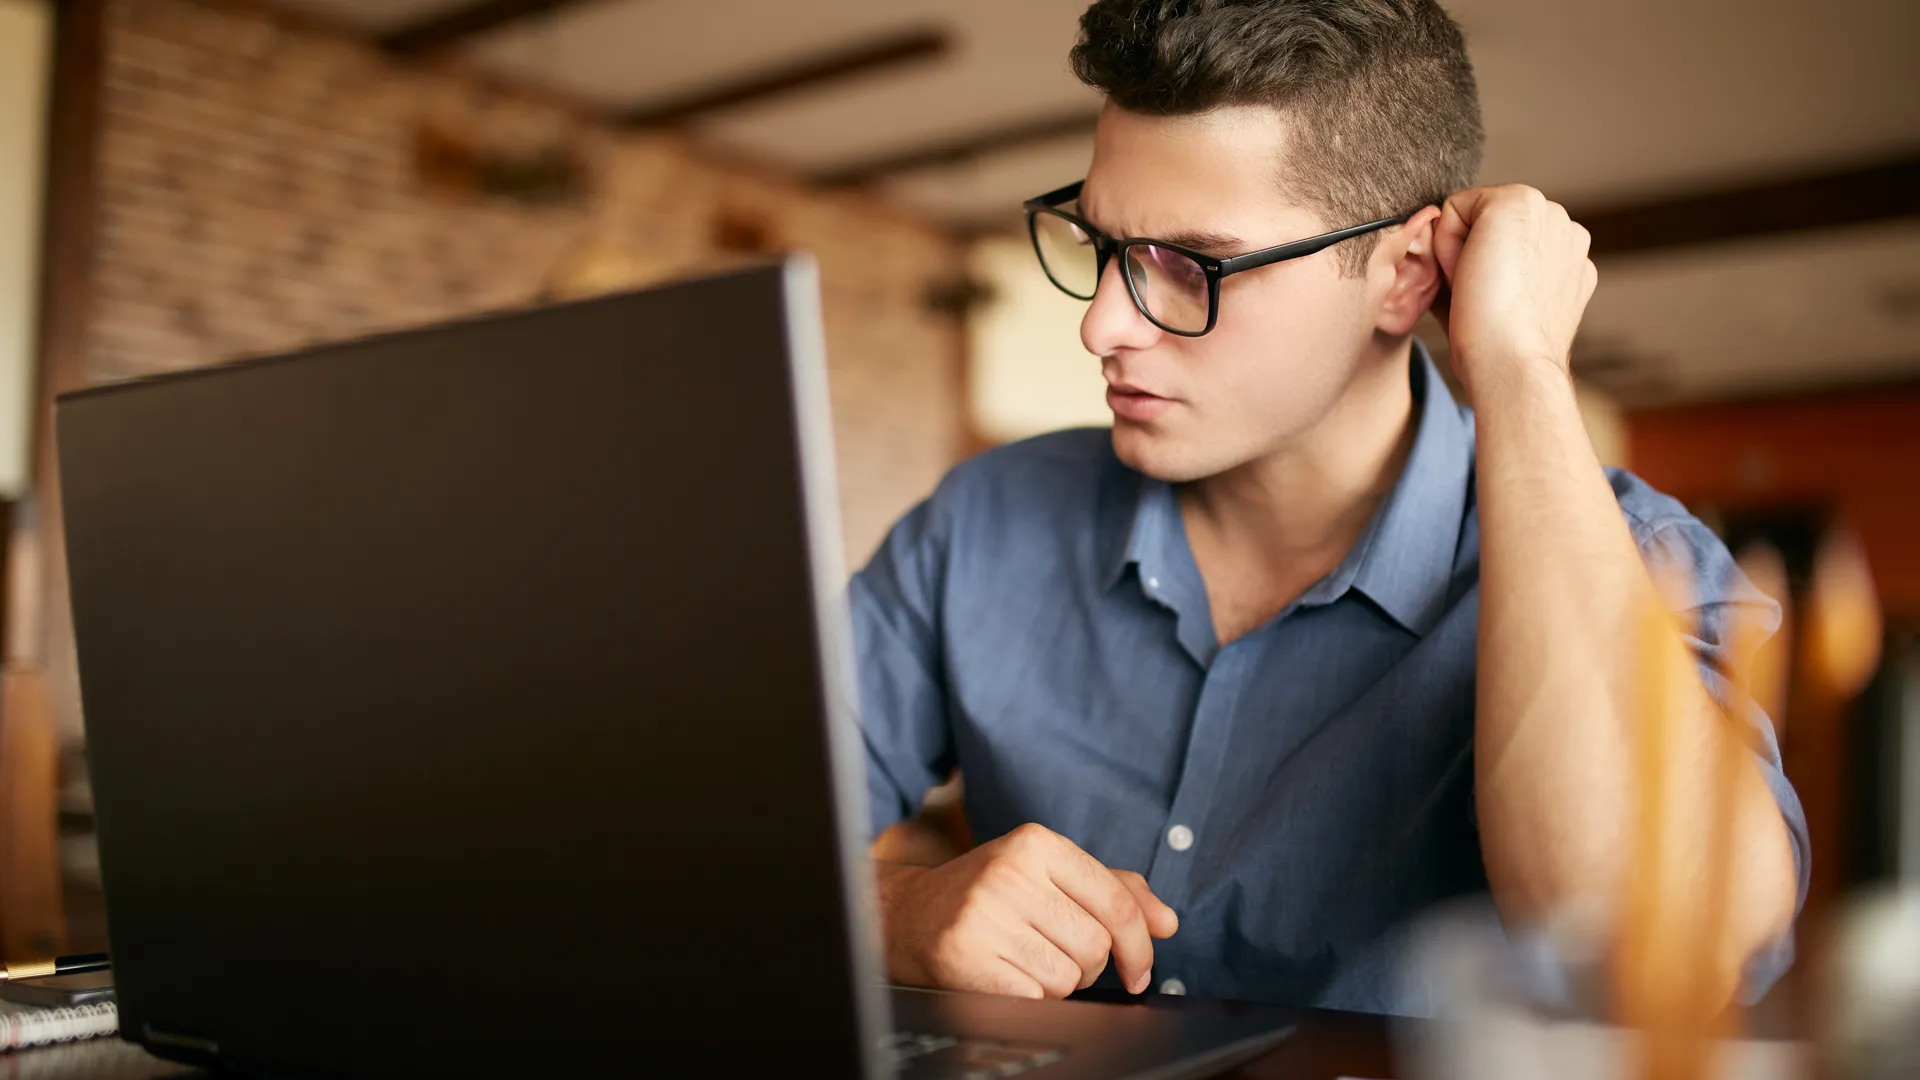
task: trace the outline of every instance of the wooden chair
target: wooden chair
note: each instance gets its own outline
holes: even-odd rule
[[[57,803],[58,737],[42,671],[12,665],[0,672],[0,959],[19,961],[50,957],[66,951],[66,932],[62,893]]]

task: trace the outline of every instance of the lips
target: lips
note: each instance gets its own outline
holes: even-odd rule
[[[1145,423],[1156,419],[1175,403],[1172,399],[1158,396],[1123,383],[1111,383],[1106,396],[1107,402],[1117,420]]]

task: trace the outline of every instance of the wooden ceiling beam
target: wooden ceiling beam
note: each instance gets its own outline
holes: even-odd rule
[[[1762,236],[1870,223],[1920,215],[1920,154],[1888,161],[1751,184],[1725,187],[1639,203],[1574,209],[1574,216],[1592,235],[1591,253],[1596,257],[1653,251]]]
[[[418,56],[446,51],[493,31],[527,19],[553,15],[565,9],[582,5],[590,0],[476,0],[470,3],[433,15],[382,36],[379,42],[382,48],[395,55]]]
[[[903,152],[821,172],[811,179],[824,186],[852,186],[870,183],[884,177],[923,168],[952,165],[995,153],[1075,135],[1092,133],[1098,117],[1098,109],[1081,108],[1069,112],[1024,120],[1005,126],[913,148]]]
[[[918,28],[884,35],[833,48],[735,81],[722,83],[632,109],[622,118],[629,126],[659,126],[685,123],[710,113],[905,66],[932,61],[948,53],[953,45],[950,33],[936,28]]]

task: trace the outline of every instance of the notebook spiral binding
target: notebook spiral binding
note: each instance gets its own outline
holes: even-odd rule
[[[0,1052],[78,1040],[113,1034],[119,1029],[117,1007],[112,1001],[75,1006],[0,1013]]]

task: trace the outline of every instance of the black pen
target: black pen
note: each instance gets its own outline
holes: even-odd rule
[[[89,953],[57,957],[49,960],[34,961],[0,966],[0,982],[102,970],[111,967],[109,953]]]

